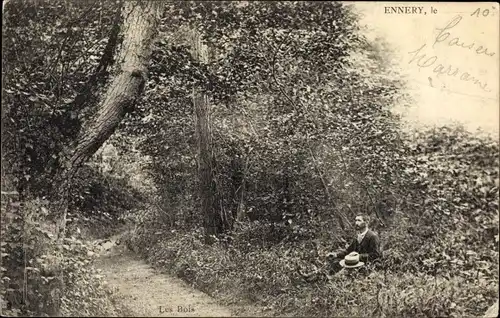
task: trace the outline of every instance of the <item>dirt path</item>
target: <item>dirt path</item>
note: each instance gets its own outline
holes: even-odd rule
[[[145,317],[236,317],[238,312],[242,315],[242,309],[230,308],[219,305],[213,298],[191,287],[181,280],[164,274],[158,273],[145,262],[131,252],[121,247],[114,246],[114,242],[103,244],[103,250],[96,262],[96,266],[106,278],[107,283],[114,293],[117,310],[124,316]],[[257,315],[246,310],[243,310],[244,316]]]

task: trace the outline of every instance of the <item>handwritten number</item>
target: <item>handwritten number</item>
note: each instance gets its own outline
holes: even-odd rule
[[[482,10],[482,14],[481,11],[481,10],[482,9],[478,8],[470,15],[473,16],[479,17],[481,13],[483,17],[487,17],[488,16],[490,12],[489,9],[486,9]]]

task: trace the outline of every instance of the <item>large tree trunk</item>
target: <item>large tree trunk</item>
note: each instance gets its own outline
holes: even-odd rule
[[[213,149],[210,122],[210,109],[209,98],[205,91],[206,85],[202,85],[193,89],[193,103],[196,119],[196,129],[198,144],[198,170],[200,186],[200,193],[201,205],[205,235],[205,242],[209,244],[213,242],[213,237],[229,229],[229,221],[224,210],[219,206],[216,191],[216,186],[213,173],[214,161]],[[194,29],[191,33],[192,57],[200,63],[208,63],[208,47],[202,43],[199,33]]]
[[[69,190],[72,184],[72,180],[78,170],[102,145],[113,133],[127,112],[132,109],[137,99],[143,91],[147,75],[147,69],[151,53],[151,47],[158,27],[160,2],[156,1],[126,1],[122,11],[124,19],[123,28],[123,40],[116,62],[117,68],[114,77],[100,103],[95,117],[83,129],[73,147],[69,148],[66,152],[56,190],[57,204],[55,211],[57,215],[57,233],[60,238],[64,236],[68,203]]]

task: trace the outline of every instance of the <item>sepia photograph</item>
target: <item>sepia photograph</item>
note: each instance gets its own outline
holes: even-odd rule
[[[1,201],[0,224],[0,316],[8,317],[497,317],[499,304],[499,197],[500,177],[499,30],[499,2],[257,1],[87,0],[3,0],[2,7]]]

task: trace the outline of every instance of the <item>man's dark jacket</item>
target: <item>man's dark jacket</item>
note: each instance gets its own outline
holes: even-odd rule
[[[347,249],[339,253],[337,257],[340,258],[344,258],[348,254],[354,251],[360,253],[360,261],[366,262],[368,261],[372,261],[380,257],[381,257],[380,245],[379,240],[377,234],[370,230],[368,230],[360,244],[359,242],[358,244],[357,235]]]

